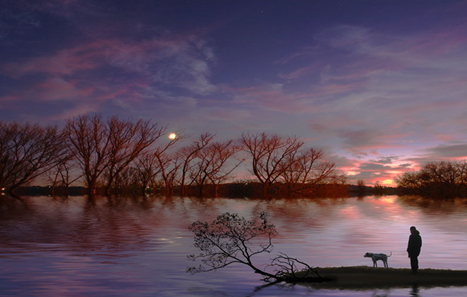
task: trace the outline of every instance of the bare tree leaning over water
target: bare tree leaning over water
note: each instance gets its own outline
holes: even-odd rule
[[[261,269],[255,261],[257,255],[271,253],[273,248],[272,239],[277,233],[274,225],[269,222],[266,212],[260,213],[258,219],[255,218],[249,221],[235,213],[226,213],[219,215],[212,223],[197,221],[191,224],[189,230],[193,232],[195,236],[195,242],[194,246],[201,251],[199,254],[194,254],[187,257],[193,261],[201,260],[201,264],[196,267],[189,267],[186,271],[193,274],[203,272],[208,272],[223,268],[236,264],[240,264],[248,266],[256,273],[262,276],[264,281],[275,283],[283,281],[290,282],[308,282],[325,281],[329,279],[322,278],[316,270],[306,263],[282,253],[272,259],[270,263],[267,267],[272,268],[272,272]]]

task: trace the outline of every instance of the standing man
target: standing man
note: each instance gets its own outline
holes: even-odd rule
[[[414,275],[418,272],[418,256],[419,256],[422,244],[422,240],[420,234],[420,233],[413,225],[410,229],[411,234],[409,238],[407,250],[408,254],[409,259],[410,257],[411,268]]]

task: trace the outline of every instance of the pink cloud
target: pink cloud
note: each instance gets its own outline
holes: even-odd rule
[[[55,100],[65,100],[69,99],[87,97],[93,94],[96,88],[92,87],[78,88],[76,85],[76,81],[66,81],[60,78],[52,78],[41,83],[36,87],[38,87],[36,96],[40,96],[42,100],[46,101]]]
[[[286,74],[279,74],[278,76],[281,78],[289,80],[300,78],[307,75],[311,73],[315,73],[319,70],[317,65],[311,65],[309,66],[308,66],[297,69],[290,73]]]
[[[330,83],[326,84],[316,87],[311,94],[313,95],[311,96],[327,96],[339,94],[346,94],[353,91],[360,89],[366,85],[366,83],[364,82],[356,82],[352,83],[344,83],[340,84],[334,83]]]
[[[99,104],[97,103],[88,103],[84,104],[80,104],[69,109],[63,110],[60,114],[53,117],[50,119],[55,121],[62,120],[66,120],[74,117],[91,113],[98,112],[100,108]]]
[[[465,35],[466,25],[462,25],[455,29],[450,28],[449,30],[428,33],[406,39],[399,43],[395,44],[397,49],[403,49],[402,51],[405,55],[430,57],[444,55],[452,52],[466,45],[467,40],[467,36]]]
[[[0,97],[0,109],[4,109],[9,108],[17,102],[21,101],[21,97],[16,95],[10,95],[8,96],[4,96]]]
[[[151,61],[175,58],[193,67],[186,67],[196,74],[202,73],[206,74],[206,66],[200,67],[202,60],[193,58],[191,52],[195,44],[190,44],[190,40],[185,40],[180,37],[168,40],[163,40],[155,39],[138,43],[126,43],[116,40],[101,40],[77,46],[73,48],[60,50],[53,55],[33,58],[25,62],[21,62],[9,63],[3,67],[4,71],[11,77],[16,78],[20,78],[25,75],[33,73],[44,73],[52,75],[72,75],[79,71],[93,70],[109,63],[114,66],[121,67],[134,71],[144,71]],[[212,57],[208,50],[204,49],[205,56]],[[157,69],[149,69],[150,72]]]
[[[114,91],[106,93],[106,94],[94,97],[99,101],[105,101],[117,98],[118,97],[121,95],[128,94],[129,92],[129,91],[126,85]]]
[[[292,94],[286,94],[282,89],[282,84],[260,84],[252,87],[242,88],[224,87],[223,89],[233,95],[235,99],[235,104],[242,105],[246,104],[263,108],[270,110],[275,110],[289,113],[290,112],[296,112],[304,109],[304,107],[297,99],[296,95]]]
[[[385,158],[365,160],[351,159],[345,165],[340,167],[341,170],[348,172],[348,180],[350,184],[357,184],[357,180],[364,180],[367,185],[373,185],[377,182],[385,186],[396,186],[394,180],[397,176],[410,169],[415,165],[411,163],[404,163],[399,156],[394,156],[390,158]]]
[[[106,50],[112,42],[109,41],[99,41],[88,44],[79,46],[71,49],[67,49],[59,51],[54,55],[50,56],[33,58],[23,63],[16,62],[5,65],[4,68],[5,72],[10,76],[14,78],[19,78],[25,75],[33,73],[45,73],[53,75],[68,75],[73,74],[78,71],[94,69],[102,65],[106,61],[104,60]]]
[[[36,83],[28,83],[26,89],[14,90],[14,96],[20,100],[41,101],[76,100],[82,104],[64,111],[59,117],[73,116],[81,111],[84,113],[98,111],[102,102],[111,100],[119,108],[129,108],[128,102],[137,102],[152,96],[148,86],[155,85],[162,88],[176,86],[190,91],[196,94],[205,95],[217,89],[209,80],[210,72],[210,63],[216,58],[210,46],[200,38],[189,36],[175,36],[170,39],[155,39],[139,42],[127,43],[117,40],[106,39],[79,45],[72,48],[64,49],[47,56],[37,57],[21,62],[10,63],[2,67],[5,73],[12,78],[19,80],[30,74],[43,74],[43,76],[35,76],[41,80]],[[103,66],[111,66],[124,73],[135,73],[132,78],[120,80]],[[95,78],[96,74],[95,70],[99,70],[99,77]],[[134,81],[144,81],[140,83]]]
[[[1,103],[12,102],[17,101],[21,99],[19,96],[10,95],[8,96],[4,96],[0,97],[0,101]]]
[[[467,157],[467,144],[465,143],[457,143],[453,144],[444,144],[429,148],[425,149],[427,153],[433,157],[433,156],[437,156],[437,158],[446,159],[466,159]]]

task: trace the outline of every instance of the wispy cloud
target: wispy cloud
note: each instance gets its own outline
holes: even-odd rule
[[[143,100],[147,99],[149,85],[151,89],[158,89],[159,94],[164,93],[175,99],[181,95],[170,95],[174,87],[185,90],[187,94],[206,95],[216,90],[216,86],[210,82],[211,64],[215,62],[215,57],[213,51],[206,42],[195,36],[189,36],[169,39],[154,39],[140,42],[126,43],[119,40],[106,40],[94,41],[58,51],[47,56],[35,57],[25,61],[8,63],[2,67],[2,72],[15,80],[25,80],[33,76],[42,78],[38,83],[29,85],[29,89],[14,92],[25,99],[45,101],[67,100],[71,105],[84,101],[93,102],[93,108],[83,108],[77,105],[75,110],[88,111],[100,111],[95,105],[113,99],[117,107],[125,106],[124,100],[132,100],[137,97]],[[120,76],[128,76],[126,80],[122,81]],[[70,103],[70,99],[76,99]],[[175,104],[174,100],[170,101]]]
[[[461,143],[459,144],[444,144],[429,148],[425,149],[425,151],[429,154],[431,158],[435,161],[435,159],[452,158],[458,159],[460,158],[462,159],[467,158],[467,143]]]
[[[82,45],[69,49],[61,50],[52,55],[36,57],[23,62],[14,62],[6,64],[2,67],[3,72],[13,78],[18,79],[29,74],[40,73],[50,75],[72,75],[79,71],[94,70],[106,63],[105,58],[106,50],[111,48],[112,42],[110,41],[98,41]]]
[[[329,67],[323,69],[321,85],[317,85],[311,90],[310,97],[316,89],[320,95],[335,98],[333,108],[335,116],[326,122],[325,116],[312,123],[318,124],[325,129],[324,133],[332,132],[350,146],[365,148],[367,144],[378,140],[377,130],[387,139],[389,135],[403,127],[405,132],[400,131],[395,134],[408,134],[407,125],[400,125],[404,123],[412,126],[412,133],[424,132],[437,137],[455,127],[451,118],[467,107],[467,102],[461,99],[467,95],[467,88],[463,81],[467,74],[467,68],[454,67],[454,72],[448,72],[448,65],[454,65],[458,60],[462,64],[467,58],[459,59],[460,52],[464,55],[467,48],[463,35],[450,32],[397,37],[382,36],[362,28],[341,26],[326,32],[321,39],[323,46],[345,50],[348,62],[342,63],[336,73]],[[342,118],[347,118],[354,129],[346,133],[334,128],[333,122]],[[359,122],[365,127],[372,127],[370,131],[359,130],[354,122]],[[435,51],[430,49],[437,44],[444,45],[450,43],[442,50]],[[336,88],[344,90],[338,98],[334,97]],[[385,144],[392,146],[399,140],[395,137]],[[323,106],[330,103],[326,100]],[[424,39],[431,41],[423,43]],[[367,59],[373,63],[366,63]],[[437,127],[430,131],[433,126]],[[412,47],[417,44],[417,48]]]
[[[100,107],[99,104],[94,104],[90,103],[88,104],[78,104],[70,108],[65,109],[58,114],[51,117],[52,122],[53,121],[62,121],[66,120],[82,115],[90,113],[95,113],[100,111]]]

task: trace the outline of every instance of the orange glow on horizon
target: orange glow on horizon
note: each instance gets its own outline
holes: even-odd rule
[[[381,183],[384,185],[393,185],[394,183],[395,182],[391,179],[385,179],[387,180],[383,180]]]

